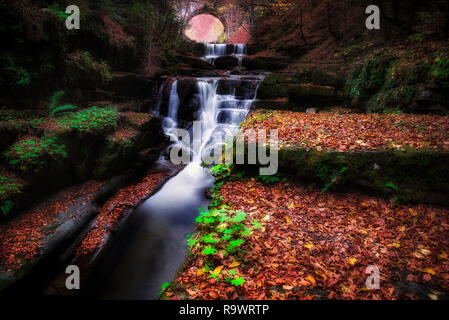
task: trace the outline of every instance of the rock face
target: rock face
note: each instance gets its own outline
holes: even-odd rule
[[[151,92],[153,85],[153,81],[152,79],[141,74],[133,73],[115,73],[110,83],[108,85],[106,90],[111,91],[118,96],[129,97],[146,97]]]
[[[267,75],[260,85],[258,91],[258,99],[267,99],[269,100],[284,99],[288,100],[289,109],[303,111],[309,107],[313,106],[322,107],[340,103],[342,99],[341,89],[345,81],[336,76],[332,77],[321,71],[313,70],[309,68],[306,70],[302,69],[301,71],[294,73],[275,73]]]
[[[225,70],[234,68],[235,67],[238,65],[238,60],[236,57],[232,56],[223,56],[217,58],[214,63],[216,68],[219,69]]]
[[[290,102],[301,103],[309,103],[321,105],[330,105],[334,101],[332,101],[335,96],[335,88],[330,86],[323,86],[311,84],[292,84],[288,86],[288,97]]]
[[[213,66],[211,64],[204,60],[200,58],[191,56],[184,55],[180,55],[176,57],[177,60],[182,63],[187,65],[193,69],[206,70],[213,70]]]
[[[274,73],[266,76],[264,80],[260,84],[258,92],[258,99],[266,99],[287,98],[288,96],[288,85],[292,83],[294,78],[294,74],[288,73]]]
[[[217,94],[235,94],[237,99],[254,99],[258,83],[258,80],[239,80],[227,79],[223,79],[219,81],[217,89]]]
[[[196,78],[182,78],[178,79],[178,94],[180,101],[180,105],[178,111],[178,119],[190,122],[198,118],[197,112],[200,106],[200,100],[195,96],[196,90]]]
[[[288,58],[282,57],[257,56],[247,56],[243,58],[242,64],[246,69],[251,70],[268,70],[272,71],[277,70],[281,70],[285,69],[292,60]]]

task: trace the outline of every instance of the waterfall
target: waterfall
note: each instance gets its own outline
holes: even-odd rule
[[[228,55],[236,57],[238,60],[238,66],[241,67],[242,63],[243,57],[247,55],[247,48],[246,44],[236,44],[232,45],[222,44],[217,44],[205,43],[206,53],[203,59],[210,63],[214,65],[216,58]],[[232,51],[228,53],[228,49],[232,49]]]
[[[206,55],[205,53],[204,60],[205,60],[213,65],[217,57],[224,56],[226,55],[227,44],[217,44],[205,43],[206,51]]]
[[[199,122],[195,122],[191,131],[195,131],[195,126],[201,125],[200,134],[188,145],[182,145],[182,139],[178,140],[177,127],[184,126],[189,129],[190,125],[178,117],[178,109],[186,106],[180,104],[177,80],[171,85],[168,109],[162,124],[165,134],[175,141],[172,146],[179,146],[193,156],[192,161],[177,174],[168,180],[159,190],[136,209],[119,233],[113,245],[109,247],[103,257],[108,272],[105,277],[98,277],[100,282],[99,288],[106,292],[109,299],[157,299],[161,284],[172,280],[188,252],[186,241],[186,234],[192,234],[199,207],[207,208],[210,199],[206,198],[205,191],[213,186],[214,179],[207,168],[202,167],[202,156],[213,150],[214,146],[220,145],[238,132],[240,123],[245,119],[256,96],[258,86],[265,75],[253,74],[249,75],[230,75],[226,77],[196,78],[195,100],[199,101],[199,108],[196,113]],[[226,54],[227,45],[212,45],[209,52],[215,55]],[[234,45],[233,55],[245,55],[246,47],[242,45]],[[161,156],[156,166],[173,168],[172,163]],[[156,109],[159,113],[164,99],[164,87],[161,87]]]
[[[158,93],[157,102],[154,110],[153,113],[156,117],[160,117],[160,108],[162,103],[163,97],[164,87],[164,83],[162,83],[159,89]]]
[[[177,80],[175,80],[172,84],[172,86],[170,92],[169,104],[168,109],[168,113],[167,117],[164,118],[163,123],[164,132],[167,134],[170,134],[170,129],[172,129],[176,128],[178,122],[177,117],[179,105],[180,104],[179,97],[177,90]],[[162,101],[162,96],[161,99]]]

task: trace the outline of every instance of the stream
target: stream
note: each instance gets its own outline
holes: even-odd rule
[[[93,273],[88,292],[89,297],[105,299],[157,299],[162,283],[171,281],[187,256],[188,251],[186,235],[193,233],[199,207],[208,207],[208,200],[204,194],[213,185],[214,179],[207,168],[203,168],[202,161],[204,155],[209,154],[214,147],[237,133],[240,124],[246,117],[256,96],[257,88],[264,75],[259,74],[231,75],[220,77],[196,78],[196,96],[199,101],[199,111],[197,117],[201,124],[201,135],[193,139],[190,146],[177,141],[178,117],[179,101],[177,79],[171,84],[169,103],[166,114],[161,114],[160,109],[164,87],[159,90],[159,100],[153,113],[162,118],[164,133],[174,141],[171,148],[176,146],[191,153],[191,161],[175,176],[168,180],[158,192],[143,203],[131,214],[108,246]],[[224,44],[207,44],[205,59],[213,64],[215,59],[222,55],[232,55],[239,58],[239,66],[246,51],[245,44],[235,45],[231,53]],[[168,151],[158,161],[158,166],[173,166],[167,158]],[[192,133],[192,126],[185,129]],[[216,93],[221,85],[220,94]]]

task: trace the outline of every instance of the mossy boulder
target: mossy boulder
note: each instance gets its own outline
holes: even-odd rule
[[[449,196],[449,151],[419,150],[354,150],[350,152],[340,152],[328,150],[319,150],[293,146],[281,147],[278,151],[277,163],[279,170],[289,179],[297,181],[314,183],[323,187],[323,191],[332,190],[336,191],[355,190],[371,194],[375,194],[404,203],[425,203],[449,206]],[[242,164],[236,165],[244,169],[252,171],[258,167],[265,167],[269,165],[262,165],[257,157],[255,165]],[[244,142],[244,158],[248,160],[248,151],[257,147],[252,143]],[[241,135],[234,139],[234,162],[235,164],[236,145],[240,144]],[[267,150],[267,154],[271,152]]]
[[[313,180],[337,189],[341,186],[357,186],[390,197],[394,197],[404,202],[410,202],[431,203],[445,205],[449,205],[449,169],[447,165],[449,158],[449,152],[421,151],[410,150],[406,151],[370,151],[348,152],[330,152],[311,150],[295,147],[283,148],[279,151],[279,166],[298,179],[306,179]]]
[[[288,96],[288,86],[293,83],[294,74],[290,73],[274,73],[267,75],[264,79],[260,84],[258,90],[258,99],[266,99],[287,98]]]
[[[339,89],[343,89],[346,79],[346,73],[340,65],[328,64],[330,65],[316,64],[310,65],[302,65],[298,67],[295,73],[294,77],[293,82],[297,84],[302,84],[311,83],[316,85],[327,86],[332,86]]]
[[[290,102],[299,103],[306,103],[316,105],[329,105],[335,102],[335,88],[331,86],[323,86],[311,84],[292,84],[288,86],[288,96]]]

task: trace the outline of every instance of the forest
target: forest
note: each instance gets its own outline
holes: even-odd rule
[[[449,299],[449,0],[193,0],[16,0],[0,0],[0,299],[31,298],[109,300],[445,300]],[[67,28],[67,20],[78,18],[79,28]],[[367,19],[378,19],[379,28],[367,28]],[[70,5],[80,9],[78,14],[67,9]]]

